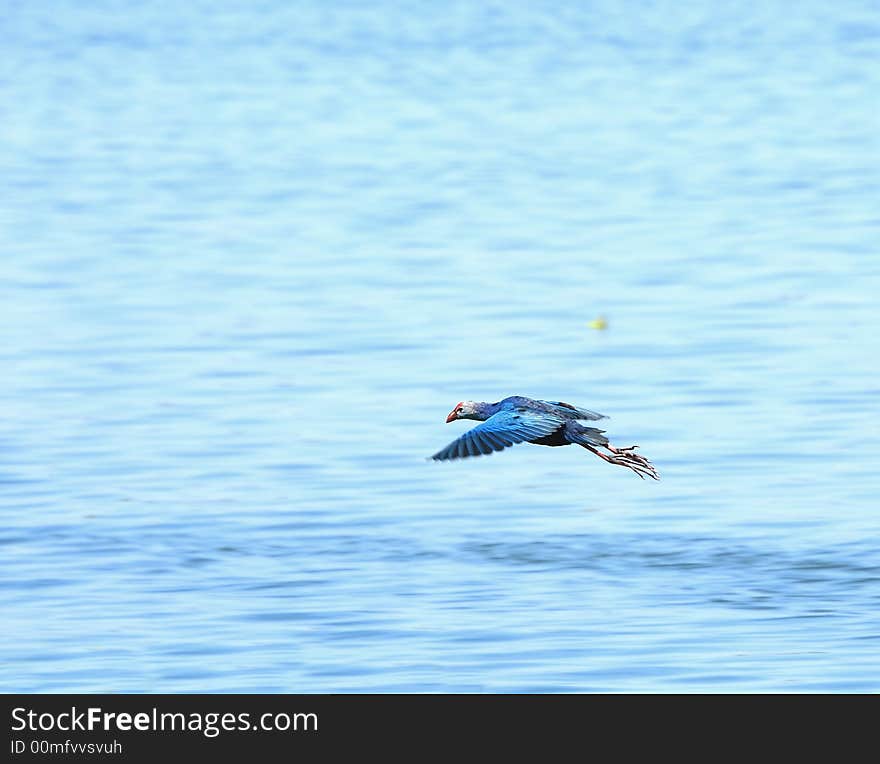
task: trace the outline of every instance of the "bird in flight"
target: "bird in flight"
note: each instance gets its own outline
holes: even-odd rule
[[[433,460],[440,461],[492,453],[521,442],[550,446],[580,445],[611,464],[627,467],[643,479],[647,476],[659,481],[659,473],[648,459],[635,452],[636,446],[618,448],[611,445],[603,430],[582,425],[583,420],[591,421],[607,418],[602,414],[579,408],[565,402],[537,400],[521,396],[512,396],[495,403],[468,401],[459,402],[447,417],[446,423],[461,419],[477,420],[481,422],[432,456]]]

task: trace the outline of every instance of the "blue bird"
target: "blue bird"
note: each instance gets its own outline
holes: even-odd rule
[[[604,415],[563,402],[538,400],[520,396],[512,396],[495,403],[468,401],[459,402],[446,418],[447,423],[462,419],[478,420],[482,422],[432,456],[433,460],[440,461],[492,453],[522,442],[548,446],[580,445],[609,463],[629,468],[642,478],[647,476],[659,481],[659,473],[649,460],[635,452],[636,446],[617,448],[611,445],[602,430],[580,424],[582,420],[592,421],[606,418]]]

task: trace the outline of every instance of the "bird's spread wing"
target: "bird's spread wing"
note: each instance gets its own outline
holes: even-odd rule
[[[569,412],[577,414],[577,419],[584,420],[597,420],[607,418],[607,416],[596,412],[576,407],[568,403],[555,401],[540,401],[552,406],[561,408]]]
[[[492,453],[521,442],[548,436],[565,423],[564,419],[551,414],[523,409],[511,409],[500,411],[467,432],[430,458],[437,460],[446,460]]]

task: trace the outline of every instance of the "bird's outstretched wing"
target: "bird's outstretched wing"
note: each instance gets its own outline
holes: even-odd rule
[[[556,401],[540,401],[541,403],[545,403],[555,407],[559,407],[563,409],[567,412],[571,412],[577,415],[575,418],[582,420],[597,420],[607,418],[607,416],[593,411],[579,408],[568,403]]]
[[[552,433],[565,423],[564,419],[548,413],[532,411],[527,409],[506,409],[498,412],[464,434],[431,457],[434,460],[446,460],[492,453],[521,442],[544,437]]]

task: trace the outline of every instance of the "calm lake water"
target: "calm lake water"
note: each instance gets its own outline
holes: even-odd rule
[[[535,3],[265,2],[12,4],[0,29],[0,272],[2,380],[0,384],[0,690],[7,692],[880,691],[880,341],[880,13],[871,1],[718,7],[718,3]],[[577,448],[518,447],[492,457],[440,464],[425,460],[469,426],[443,420],[459,399],[496,400],[514,394],[565,400],[606,413],[612,443],[639,444],[663,474],[661,483],[644,481]]]

